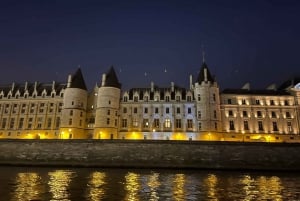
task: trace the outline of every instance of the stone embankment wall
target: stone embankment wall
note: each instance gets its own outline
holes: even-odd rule
[[[0,165],[34,165],[57,166],[108,167],[121,167],[152,168],[194,168],[217,169],[236,169],[259,170],[300,170],[300,144],[296,143],[251,143],[229,142],[207,142],[185,141],[162,141],[140,140],[0,140]]]

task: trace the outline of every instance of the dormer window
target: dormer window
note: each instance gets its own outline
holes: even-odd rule
[[[176,101],[179,102],[180,100],[180,96],[178,94],[176,97]]]
[[[170,96],[166,96],[165,98],[167,103],[168,102],[170,101]]]
[[[138,96],[134,96],[134,102],[138,102]]]
[[[128,100],[128,96],[124,96],[123,98],[123,102],[127,102]]]

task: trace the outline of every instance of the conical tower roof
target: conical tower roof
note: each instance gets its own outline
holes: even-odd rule
[[[105,81],[104,86],[113,87],[119,88],[120,90],[121,86],[121,82],[120,84],[116,74],[113,66],[111,66],[108,72],[107,72]]]
[[[199,73],[198,75],[197,82],[200,83],[203,81],[205,81],[208,82],[206,81],[214,82],[214,79],[209,70],[206,63],[204,62],[203,62]]]
[[[85,90],[87,90],[87,89],[82,73],[80,68],[78,68],[74,75],[72,76],[71,85],[70,83],[70,88],[77,88]]]

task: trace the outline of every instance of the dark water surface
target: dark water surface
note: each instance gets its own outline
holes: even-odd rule
[[[248,201],[253,200],[270,200],[281,201],[300,200],[300,172],[249,172],[227,171],[189,170],[164,170],[157,169],[153,170],[141,169],[106,169],[76,168],[8,167],[0,167],[0,200],[7,201],[48,200],[73,201],[90,200],[88,201],[109,200],[139,201],[172,200],[178,201],[189,200],[208,200],[212,201],[225,200],[227,201],[238,200]]]

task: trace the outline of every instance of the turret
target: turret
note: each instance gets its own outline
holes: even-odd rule
[[[96,115],[95,120],[94,139],[113,139],[118,137],[119,114],[120,102],[121,89],[121,85],[118,80],[117,76],[113,67],[111,67],[107,73],[102,75],[102,81],[101,87],[99,87],[97,100]]]
[[[85,120],[86,116],[87,98],[87,90],[83,76],[80,67],[73,76],[69,75],[68,78],[67,88],[65,90],[63,101],[63,105],[61,122],[60,133],[60,139],[83,139],[87,138],[85,131]]]
[[[194,94],[196,102],[197,115],[198,125],[199,125],[198,130],[199,132],[203,131],[207,132],[214,131],[221,131],[221,120],[220,107],[219,88],[216,81],[209,71],[207,64],[203,61],[198,77],[195,84],[193,88],[194,90]]]

